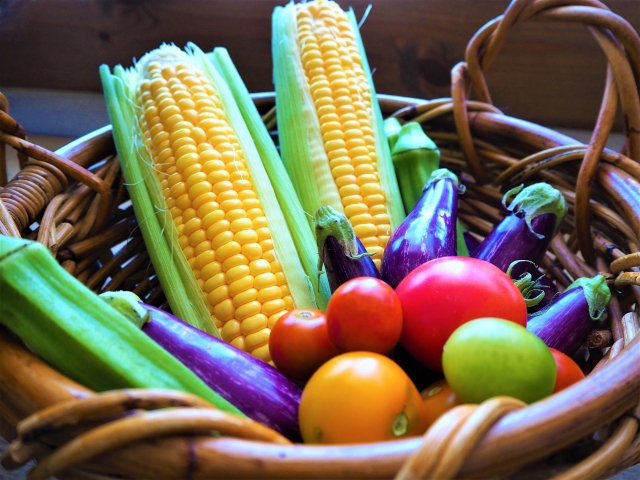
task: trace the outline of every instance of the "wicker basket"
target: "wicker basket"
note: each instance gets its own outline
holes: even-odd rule
[[[379,95],[384,114],[421,122],[442,151],[442,164],[458,173],[468,190],[461,200],[460,218],[470,231],[482,238],[501,219],[500,200],[506,188],[524,182],[547,181],[563,191],[570,212],[541,267],[562,288],[577,277],[603,273],[609,280],[615,295],[608,309],[606,328],[592,333],[582,350],[585,368],[591,372],[584,381],[526,408],[508,398],[491,399],[480,406],[463,406],[449,412],[421,438],[362,445],[324,447],[270,443],[255,429],[239,426],[225,414],[218,415],[199,400],[178,392],[147,390],[121,391],[98,395],[53,370],[28,351],[16,337],[0,327],[0,434],[13,441],[2,460],[7,469],[37,459],[29,478],[243,478],[455,478],[511,477],[516,478],[604,478],[640,461],[640,340],[634,337],[638,327],[640,247],[640,38],[629,24],[595,0],[515,0],[505,14],[486,24],[470,41],[465,60],[452,70],[452,98],[427,101]],[[0,98],[0,141],[20,151],[21,172],[0,190],[0,233],[37,239],[47,245],[67,270],[95,291],[132,289],[148,303],[166,307],[164,296],[153,271],[128,200],[109,127],[96,131],[53,153],[27,142],[23,130],[7,113],[6,100]],[[552,130],[507,116],[492,105],[483,75],[513,27],[529,19],[586,23],[610,62],[601,110],[590,142],[587,146]],[[604,149],[619,102],[628,132],[624,155]],[[269,93],[253,96],[267,125],[275,126],[274,95]],[[467,100],[472,86],[479,100]],[[216,429],[221,436],[207,434]]]

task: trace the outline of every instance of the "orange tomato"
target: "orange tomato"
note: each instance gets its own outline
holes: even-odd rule
[[[332,358],[320,367],[311,377],[304,388],[299,409],[299,422],[304,443],[329,444],[345,444],[375,442],[422,434],[425,430],[422,400],[418,391],[410,379],[398,365],[386,356],[370,352],[349,352]]]
[[[443,414],[454,407],[462,404],[444,378],[435,382],[423,390],[421,394],[423,400],[423,404],[426,426],[428,428]]]

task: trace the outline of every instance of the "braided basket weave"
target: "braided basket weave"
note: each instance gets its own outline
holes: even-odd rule
[[[570,211],[540,268],[562,289],[577,277],[605,274],[614,294],[603,329],[591,334],[583,348],[587,378],[564,391],[528,406],[509,398],[494,398],[479,406],[463,405],[447,413],[422,437],[373,444],[330,447],[286,444],[269,432],[211,408],[202,400],[182,393],[159,390],[127,390],[97,394],[59,374],[37,358],[7,330],[0,328],[0,435],[13,441],[1,460],[7,470],[36,459],[28,478],[92,479],[273,478],[545,478],[605,478],[640,461],[640,345],[638,308],[640,297],[640,38],[630,25],[596,0],[515,0],[503,15],[486,24],[469,42],[465,60],[452,69],[452,97],[427,101],[379,95],[383,114],[420,122],[442,152],[442,165],[456,172],[467,187],[460,204],[460,221],[477,237],[484,237],[499,220],[503,191],[518,184],[545,181],[563,191]],[[115,153],[110,127],[100,129],[52,153],[27,141],[23,129],[7,113],[7,102],[0,94],[0,143],[18,149],[21,171],[0,190],[0,234],[36,239],[49,247],[66,270],[97,292],[127,289],[135,292],[147,303],[168,308],[136,223]],[[609,61],[601,111],[588,146],[550,129],[507,116],[494,107],[483,75],[513,27],[530,20],[585,23]],[[623,154],[605,148],[619,106],[624,114],[627,137]],[[275,126],[274,94],[253,95],[267,125]],[[472,88],[477,99],[468,101]]]

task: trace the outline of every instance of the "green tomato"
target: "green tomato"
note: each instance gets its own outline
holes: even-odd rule
[[[553,393],[556,377],[556,366],[552,353],[543,341],[520,325],[506,320],[495,318],[481,318],[466,323],[455,330],[444,346],[443,361],[443,369],[446,380],[457,396],[465,403],[480,403],[494,396],[510,396],[531,404]]]

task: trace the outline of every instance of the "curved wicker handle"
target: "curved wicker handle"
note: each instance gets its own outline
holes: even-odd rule
[[[558,21],[580,23],[587,26],[604,52],[609,62],[606,85],[599,116],[592,136],[584,155],[576,186],[576,229],[580,249],[588,263],[595,267],[595,255],[589,222],[591,185],[598,171],[598,165],[613,124],[618,105],[618,97],[625,117],[628,157],[640,163],[640,38],[631,25],[625,20],[611,12],[605,5],[596,0],[514,0],[504,14],[489,22],[475,34],[468,44],[464,62],[459,63],[452,71],[452,96],[454,103],[454,117],[462,148],[472,174],[478,184],[486,183],[480,160],[473,143],[467,110],[465,105],[472,86],[481,101],[491,104],[491,98],[483,73],[492,63],[512,28],[523,22],[533,20]]]
[[[9,468],[17,467],[34,456],[42,457],[28,475],[29,480],[43,480],[67,471],[100,455],[134,443],[163,436],[191,434],[218,434],[290,446],[290,441],[271,429],[255,421],[218,410],[199,398],[183,392],[159,389],[129,389],[102,393],[89,398],[71,400],[53,405],[24,419],[17,426],[18,438],[12,442],[3,456],[3,465]],[[38,439],[49,434],[71,433],[75,427],[82,427],[82,433],[52,452],[48,446]],[[90,427],[99,421],[99,426]]]
[[[109,207],[111,203],[111,185],[116,172],[112,169],[108,173],[88,171],[83,165],[87,156],[97,154],[105,156],[114,152],[113,143],[110,133],[110,127],[103,128],[55,152],[51,152],[26,140],[24,129],[7,113],[8,105],[5,97],[0,94],[0,143],[12,146],[18,153],[21,170],[6,186],[2,183],[2,198],[0,208],[0,220],[3,224],[2,233],[14,235],[25,230],[31,223],[35,221],[52,199],[66,189],[68,183],[67,176],[80,182],[88,188],[99,194],[99,198],[86,215],[90,222],[84,233],[95,233],[104,225],[110,212]],[[39,240],[48,245],[47,237],[51,231],[51,225],[47,224],[41,229]],[[6,177],[6,166],[2,154],[1,171],[0,181]],[[88,140],[95,144],[96,148],[86,148]],[[10,218],[6,212],[12,213]]]

